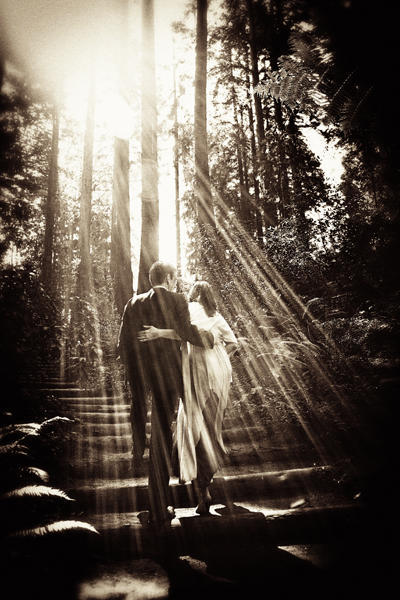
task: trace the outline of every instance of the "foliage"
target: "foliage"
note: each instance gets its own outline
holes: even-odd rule
[[[49,454],[58,454],[58,467],[60,467],[60,456],[64,454],[70,438],[67,434],[73,423],[67,418],[57,417],[38,423],[28,423],[5,426],[1,428],[0,457],[3,476],[1,484],[1,491],[0,502],[2,509],[1,513],[3,517],[1,527],[3,537],[5,532],[10,533],[26,527],[39,526],[53,523],[55,516],[69,513],[72,500],[63,490],[48,485],[50,478],[47,469],[49,465],[54,469],[56,465]],[[11,438],[13,443],[7,443]]]
[[[0,286],[0,319],[3,338],[2,343],[0,364],[2,381],[7,391],[2,398],[2,413],[11,412],[17,421],[22,415],[26,418],[42,415],[46,407],[46,403],[37,391],[37,385],[49,366],[58,356],[58,340],[59,325],[54,301],[44,290],[35,271],[31,270],[31,265],[27,264],[22,267],[3,268]]]
[[[47,597],[45,590],[49,581],[44,582],[42,578],[48,578],[53,586],[57,583],[57,574],[74,565],[82,568],[86,543],[89,537],[98,533],[91,524],[74,518],[75,502],[64,490],[51,486],[49,472],[42,467],[51,465],[51,469],[61,468],[60,455],[65,455],[68,444],[68,432],[72,422],[62,417],[56,417],[39,423],[26,423],[10,425],[0,428],[0,464],[2,475],[0,487],[0,556],[8,576],[12,580],[12,574],[23,574],[22,582],[14,581],[14,592],[18,595],[18,589],[26,587],[25,594],[35,594],[33,587],[38,576],[41,581],[41,597]],[[58,454],[57,464],[49,459],[49,454]],[[62,447],[62,452],[56,451]]]
[[[320,77],[307,66],[298,61],[292,56],[283,56],[278,58],[278,70],[271,72],[269,79],[263,81],[255,87],[254,91],[265,98],[269,95],[276,100],[278,100],[286,105],[293,111],[301,109],[302,111],[315,110],[327,102],[325,97],[318,89]]]
[[[50,139],[48,107],[39,89],[28,83],[21,73],[8,69],[0,94],[0,204],[2,219],[1,227],[0,258],[11,249],[17,250],[20,257],[28,257],[31,261],[40,258],[39,246],[43,230],[40,206],[46,194],[47,178],[47,161]]]
[[[296,235],[295,224],[286,223],[287,231],[282,225],[267,249],[269,261],[263,254],[255,252],[255,242],[230,230],[229,246],[221,235],[214,240],[207,231],[197,232],[197,242],[202,249],[202,260],[197,262],[197,274],[211,283],[218,299],[219,309],[231,325],[239,341],[239,349],[233,360],[232,409],[247,422],[261,423],[272,431],[279,432],[286,427],[304,444],[311,445],[326,461],[346,458],[376,465],[382,457],[382,449],[376,449],[387,433],[388,417],[387,410],[395,396],[396,382],[395,371],[398,365],[396,350],[399,320],[394,314],[393,307],[388,310],[370,304],[367,311],[360,296],[357,301],[350,284],[341,294],[336,282],[326,278],[332,273],[320,260],[306,253],[303,248],[289,242],[287,235]],[[251,262],[251,269],[247,269],[246,258]]]

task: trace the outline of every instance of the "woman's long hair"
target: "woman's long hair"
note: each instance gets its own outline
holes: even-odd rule
[[[209,283],[205,281],[197,281],[192,287],[189,293],[189,301],[196,301],[200,303],[203,307],[207,315],[207,316],[211,317],[215,315],[217,310],[217,306],[216,301],[213,294],[212,289]]]

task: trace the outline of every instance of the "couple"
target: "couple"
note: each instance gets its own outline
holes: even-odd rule
[[[179,404],[176,434],[180,482],[192,481],[198,500],[197,513],[207,514],[211,503],[209,485],[225,451],[222,439],[222,421],[228,398],[231,376],[230,354],[237,349],[236,337],[218,310],[209,283],[196,282],[189,295],[190,305],[183,295],[174,292],[177,280],[176,268],[172,265],[158,261],[151,266],[149,277],[152,287],[148,292],[134,297],[127,303],[123,314],[118,343],[120,357],[125,366],[132,393],[131,419],[133,440],[133,465],[140,466],[145,449],[146,399],[147,390],[152,394],[149,482],[150,523],[162,529],[169,526],[174,515],[169,486],[169,478],[172,471],[172,424]]]

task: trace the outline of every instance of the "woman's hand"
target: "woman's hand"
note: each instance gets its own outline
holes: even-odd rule
[[[150,325],[143,325],[144,329],[139,331],[137,335],[139,341],[142,342],[150,341],[158,338],[163,337],[163,330]]]

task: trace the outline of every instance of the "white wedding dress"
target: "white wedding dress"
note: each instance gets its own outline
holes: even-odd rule
[[[210,459],[215,464],[215,471],[218,467],[218,455],[226,451],[222,439],[222,423],[228,400],[230,386],[232,379],[232,369],[231,364],[224,344],[237,342],[236,337],[224,318],[218,312],[212,317],[207,316],[203,307],[197,302],[191,302],[189,306],[191,322],[202,329],[221,334],[223,343],[216,343],[212,349],[206,349],[186,343],[182,343],[182,365],[184,389],[184,397],[179,405],[176,432],[180,478],[180,482],[189,482],[196,478],[197,472],[196,453],[195,448],[201,436],[205,442]],[[204,439],[206,435],[209,438],[205,424],[204,412],[211,394],[217,398],[217,406],[215,420],[214,443]],[[216,443],[220,448],[214,448]]]

